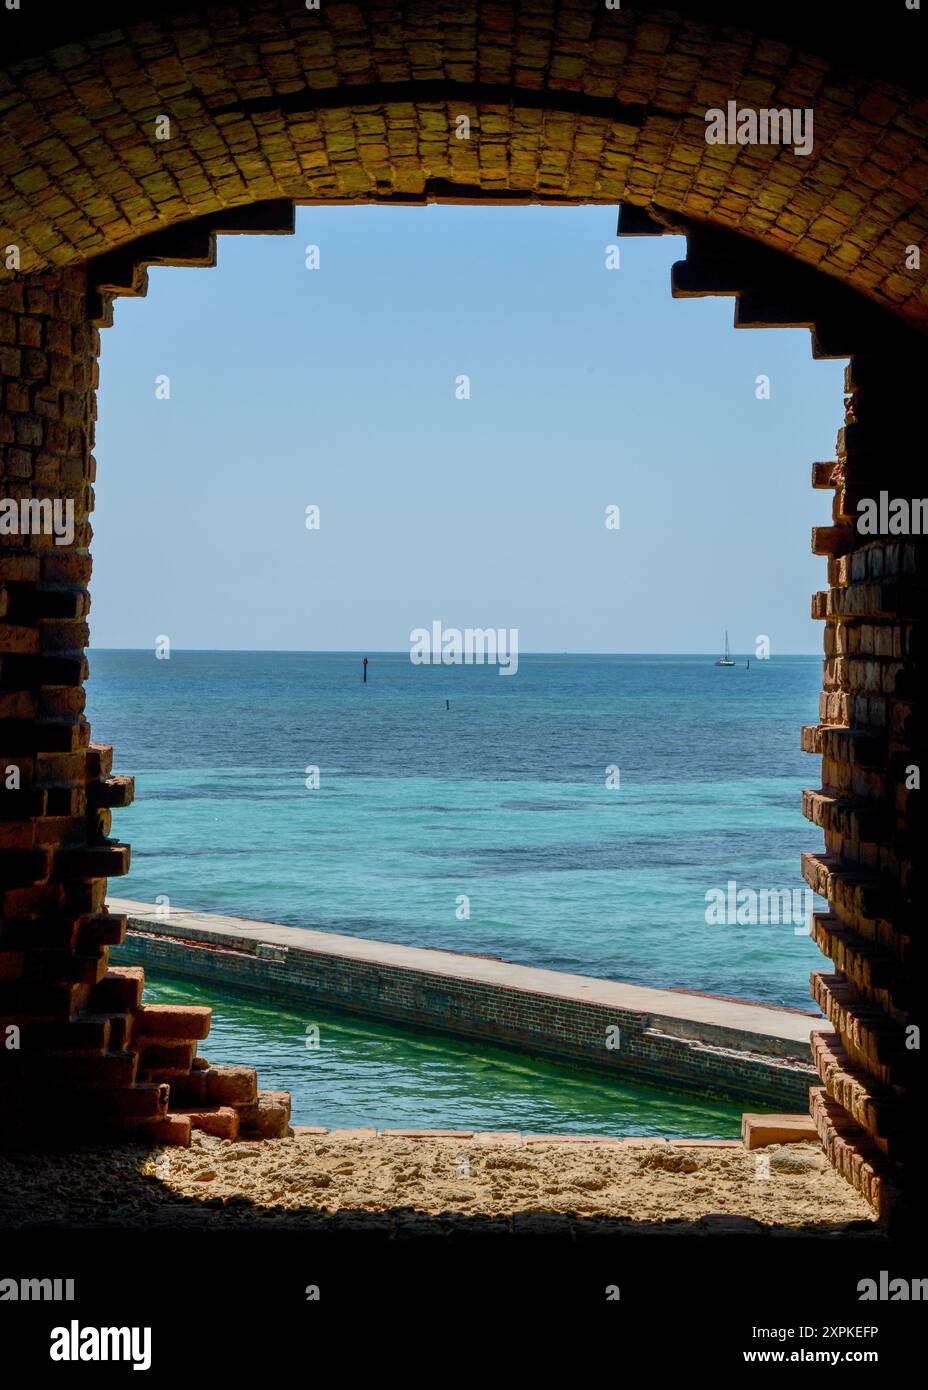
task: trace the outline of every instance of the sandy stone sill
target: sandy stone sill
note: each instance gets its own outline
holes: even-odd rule
[[[425,1137],[357,1131],[334,1131],[259,1142],[231,1142],[195,1132],[191,1147],[91,1149],[59,1154],[0,1153],[0,1227],[63,1225],[184,1226],[249,1223],[340,1227],[363,1221],[415,1229],[466,1223],[510,1229],[539,1220],[578,1230],[601,1221],[654,1224],[662,1229],[751,1230],[876,1233],[871,1208],[828,1164],[818,1146],[804,1143],[747,1151],[738,1144],[708,1147],[695,1143],[570,1141],[500,1135]]]
[[[98,1225],[159,1226],[225,1225],[230,1222],[335,1227],[366,1219],[385,1225],[427,1230],[430,1222],[473,1222],[515,1229],[535,1219],[581,1227],[597,1222],[645,1223],[666,1229],[745,1230],[876,1233],[871,1207],[830,1167],[816,1144],[792,1144],[748,1151],[741,1147],[618,1141],[572,1143],[519,1136],[423,1137],[341,1130],[245,1144],[195,1133],[190,1148],[127,1148],[44,1154],[0,1154],[0,1226]]]
[[[228,1143],[199,1137],[190,1150],[168,1150],[152,1162],[151,1172],[171,1190],[188,1196],[245,1197],[259,1205],[379,1211],[405,1206],[434,1216],[450,1210],[493,1216],[542,1211],[657,1221],[700,1218],[714,1212],[745,1216],[764,1223],[795,1224],[873,1221],[872,1209],[828,1164],[818,1145],[798,1144],[748,1152],[739,1144],[724,1147],[624,1141],[580,1142],[514,1136],[424,1137],[344,1132],[325,1134],[299,1133],[292,1139],[259,1144]]]

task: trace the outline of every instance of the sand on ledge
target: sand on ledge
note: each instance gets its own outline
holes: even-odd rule
[[[94,1146],[47,1152],[0,1150],[0,1228],[212,1228],[248,1225],[297,1227],[321,1231],[369,1227],[390,1233],[415,1234],[458,1229],[597,1231],[712,1232],[749,1226],[779,1234],[856,1232],[882,1238],[871,1207],[831,1168],[814,1142],[747,1151],[740,1144],[714,1147],[663,1141],[574,1141],[488,1134],[419,1137],[371,1131],[296,1132],[292,1137],[261,1141],[227,1141],[195,1131],[191,1147]]]
[[[226,1201],[240,1197],[263,1208],[385,1212],[399,1207],[433,1215],[451,1212],[494,1217],[533,1211],[649,1222],[692,1221],[716,1212],[747,1217],[768,1225],[831,1226],[875,1220],[871,1207],[831,1168],[817,1144],[800,1143],[749,1151],[740,1146],[715,1148],[665,1143],[576,1142],[482,1135],[443,1138],[330,1132],[259,1143],[229,1142],[196,1134],[190,1149],[164,1149],[144,1170],[176,1195]]]

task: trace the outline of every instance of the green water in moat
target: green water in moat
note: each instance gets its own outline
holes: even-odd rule
[[[214,1009],[210,1035],[199,1049],[207,1058],[257,1067],[261,1088],[288,1090],[293,1098],[292,1123],[300,1125],[449,1128],[471,1130],[519,1130],[525,1132],[737,1138],[744,1106],[609,1080],[506,1050],[425,1033],[403,1031],[373,1022],[319,1011],[253,1002],[205,986],[158,977],[146,969],[146,999],[153,1002],[208,1004]],[[307,1046],[307,1027],[318,1027],[318,1047]]]

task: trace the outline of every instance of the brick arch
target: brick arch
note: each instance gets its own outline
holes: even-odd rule
[[[159,6],[141,21],[22,54],[0,79],[4,180],[0,187],[0,230],[22,248],[24,270],[74,264],[172,224],[257,200],[406,200],[476,195],[651,205],[731,228],[841,279],[922,327],[928,320],[928,300],[922,278],[905,270],[905,247],[926,239],[928,104],[913,89],[815,51],[808,16],[796,28],[798,43],[715,18],[685,17],[650,3],[612,11],[599,0],[549,6],[466,3],[447,7],[390,0],[376,6],[329,0],[314,12],[288,0],[243,0],[220,7]],[[781,147],[706,145],[704,111],[731,99],[741,105],[814,107],[815,149],[803,158]],[[155,118],[170,115],[171,138],[155,140]],[[471,120],[471,139],[456,139],[455,117]]]
[[[814,596],[813,615],[825,621],[824,687],[819,722],[803,731],[803,747],[822,757],[822,786],[805,794],[804,811],[824,832],[825,854],[805,856],[804,874],[830,904],[815,925],[816,940],[838,968],[812,982],[830,1026],[814,1044],[822,1086],[812,1093],[816,1122],[832,1161],[885,1213],[916,1197],[912,1176],[923,1072],[906,1039],[923,1006],[925,884],[918,863],[925,818],[906,771],[924,757],[923,545],[914,539],[862,538],[855,529],[857,499],[887,488],[894,497],[921,493],[919,404],[928,365],[928,303],[921,274],[905,269],[905,246],[925,240],[928,107],[906,65],[888,71],[872,33],[872,67],[831,31],[819,39],[800,5],[795,24],[758,36],[703,2],[689,19],[649,4],[612,12],[594,0],[550,7],[469,2],[440,15],[426,2],[325,0],[318,13],[275,0],[190,10],[164,0],[126,29],[116,6],[109,26],[87,35],[80,14],[56,49],[26,29],[0,80],[0,246],[21,246],[20,270],[0,274],[0,431],[4,497],[74,503],[74,542],[59,548],[48,534],[0,536],[0,1022],[22,1030],[22,1050],[0,1049],[0,1125],[19,1129],[89,1119],[166,1138],[189,1138],[191,1108],[199,1124],[272,1133],[286,1126],[286,1101],[256,1094],[254,1075],[228,1075],[194,1058],[209,1011],[145,1009],[138,973],[112,971],[107,955],[126,923],[104,909],[106,877],[126,872],[129,848],[110,838],[112,809],[131,801],[131,780],[111,776],[111,750],[92,745],[84,715],[97,350],[116,293],[144,293],[146,263],[212,264],[217,231],[289,231],[295,202],[519,199],[623,204],[623,232],[685,231],[688,257],[674,269],[673,293],[735,295],[737,327],[808,324],[817,356],[848,356],[846,416],[833,459],[812,464],[813,486],[834,490],[833,526],[816,529],[812,546],[828,559],[828,591]],[[743,105],[814,106],[816,146],[806,159],[775,147],[706,146],[703,110],[732,99]],[[171,139],[154,140],[156,116],[171,118]],[[456,140],[458,115],[471,118],[471,139]],[[15,764],[20,785],[8,789],[3,776]]]

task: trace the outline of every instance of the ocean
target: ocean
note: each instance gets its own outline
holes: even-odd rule
[[[167,661],[148,651],[93,650],[87,707],[95,741],[115,745],[114,771],[135,774],[137,801],[114,815],[114,834],[132,843],[132,872],[109,886],[115,895],[382,940],[487,954],[526,964],[657,986],[687,988],[811,1010],[807,978],[820,953],[794,923],[741,925],[707,919],[707,894],[728,888],[801,892],[800,852],[821,847],[821,834],[800,815],[800,790],[817,782],[817,765],[799,750],[799,726],[816,721],[821,659],[788,656],[718,669],[712,656],[520,655],[517,674],[503,677],[493,666],[413,666],[407,653],[172,652]],[[690,1132],[664,1117],[669,1096],[628,1088],[636,1103],[620,1099],[613,1084],[571,1077],[566,1069],[530,1064],[507,1101],[516,1062],[504,1055],[436,1039],[432,1050],[394,1030],[342,1020],[329,1028],[338,1082],[307,1051],[300,1020],[270,1008],[264,1019],[292,1017],[291,1049],[299,1049],[297,1123],[413,1123],[485,1128],[537,1128],[552,1107],[564,1132]],[[261,1033],[254,1004],[215,1001],[217,1013],[212,1039],[254,1051]],[[393,1068],[393,1081],[357,1078],[359,1052]],[[735,1108],[709,1105],[705,1133],[730,1133]],[[494,1085],[470,1083],[488,1069],[501,1093],[505,1115],[488,1099]],[[160,997],[194,997],[195,989],[159,981]],[[454,1079],[435,1090],[435,1057]],[[603,1093],[615,1098],[614,1126],[603,1113]],[[262,1085],[284,1085],[263,1061]],[[281,1077],[296,1060],[278,1047]],[[369,656],[367,685],[361,682],[361,655]]]

